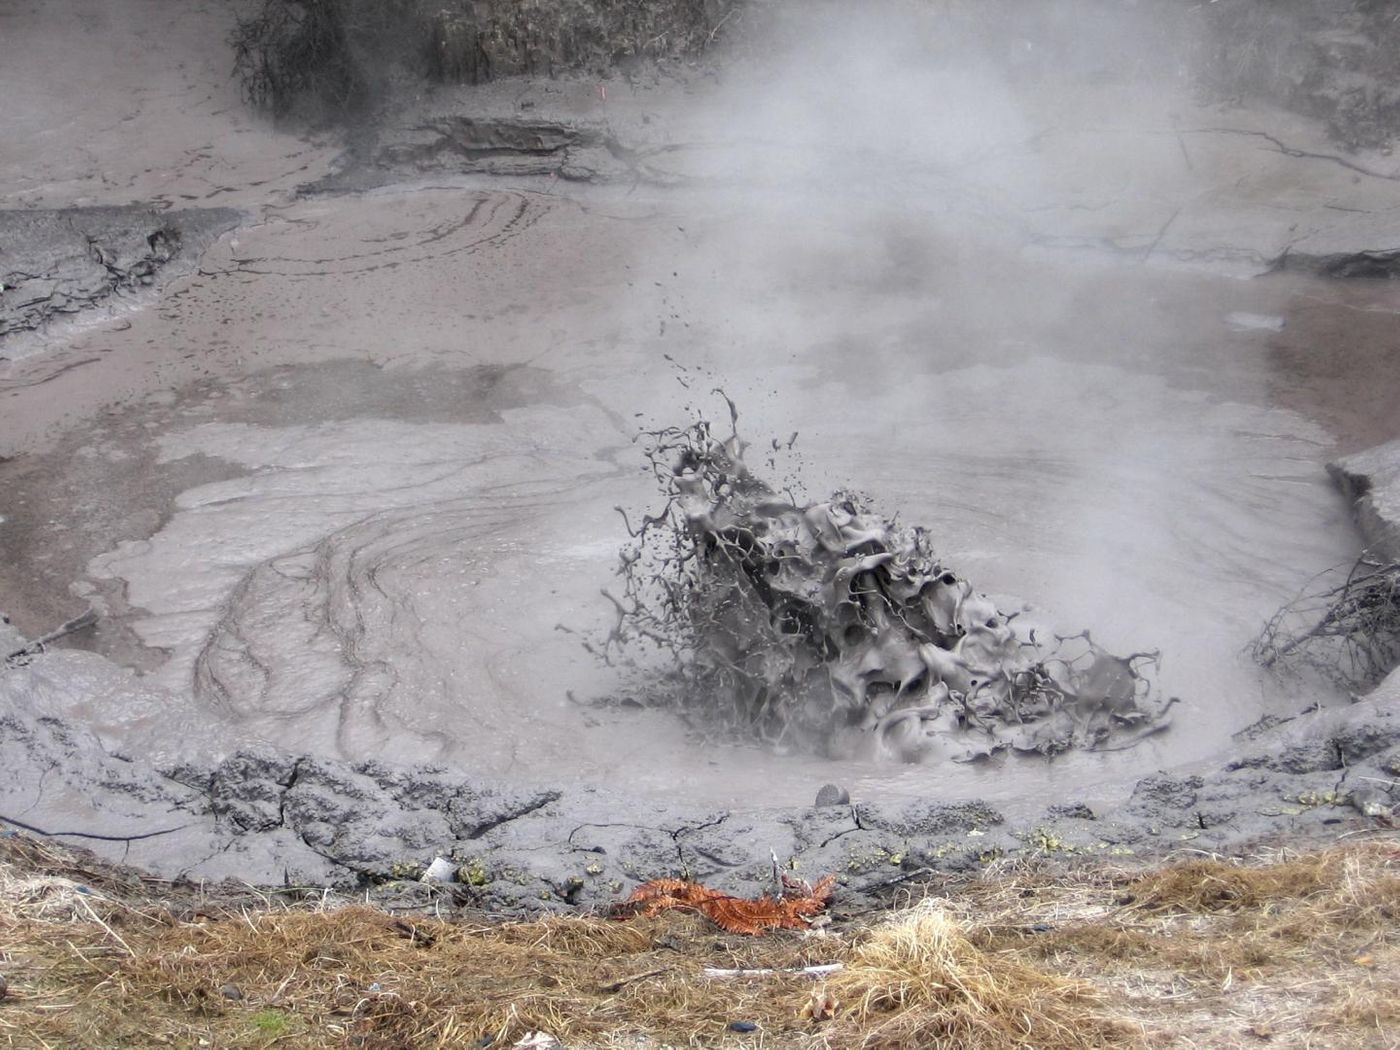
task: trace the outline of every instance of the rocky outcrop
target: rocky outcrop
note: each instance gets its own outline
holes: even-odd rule
[[[1399,31],[1392,4],[1370,0],[1292,0],[1270,3],[1234,0],[1191,6],[1199,28],[1202,85],[1222,98],[1250,98],[1326,120],[1332,138],[1349,150],[1388,146],[1400,131],[1400,66],[1395,47]]]
[[[214,238],[238,224],[239,213],[231,209],[194,209],[159,212],[139,205],[45,210],[0,210],[0,345],[12,334],[38,329],[59,316],[70,316],[104,305],[117,296],[155,286],[174,274],[187,271]]]

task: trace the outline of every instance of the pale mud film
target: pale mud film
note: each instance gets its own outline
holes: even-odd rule
[[[846,491],[805,505],[769,485],[747,467],[734,404],[729,400],[732,428],[726,438],[707,419],[644,432],[644,454],[666,497],[660,512],[643,516],[621,556],[622,598],[613,598],[618,618],[602,652],[657,647],[671,659],[667,688],[643,690],[662,697],[700,728],[758,740],[776,749],[819,750],[832,759],[919,762],[972,762],[1006,750],[1050,756],[1071,749],[1120,749],[1166,727],[1173,698],[1160,698],[1153,683],[1159,652],[1112,654],[1095,643],[1089,630],[1061,636],[1024,607],[1005,610],[942,562],[929,531],[885,519],[860,495]]]

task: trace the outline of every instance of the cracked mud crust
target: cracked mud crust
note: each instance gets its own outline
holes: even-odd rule
[[[240,212],[223,208],[161,211],[136,206],[17,210],[0,210],[0,361],[4,358],[6,338],[41,329],[54,320],[114,305],[145,288],[154,293],[173,276],[192,271],[205,247],[221,234],[239,225]]]
[[[62,723],[11,710],[0,718],[0,792],[5,824],[71,842],[166,877],[234,878],[261,884],[381,887],[419,875],[435,857],[447,857],[458,871],[457,895],[489,911],[510,913],[604,907],[632,884],[657,877],[684,876],[752,896],[772,882],[771,857],[806,878],[834,872],[846,902],[875,901],[885,890],[934,871],[970,871],[1001,857],[1160,855],[1179,848],[1235,853],[1263,840],[1326,841],[1352,830],[1392,826],[1400,796],[1400,693],[1383,687],[1372,700],[1299,717],[1251,739],[1225,768],[1156,773],[1141,780],[1124,803],[1100,806],[1062,799],[1038,815],[1011,819],[985,802],[855,800],[850,806],[768,807],[697,813],[683,801],[644,800],[588,788],[489,783],[438,768],[342,763],[266,751],[242,751],[210,767],[189,765],[158,771],[106,752],[90,734]]]

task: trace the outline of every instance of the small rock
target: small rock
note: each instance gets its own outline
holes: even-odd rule
[[[737,1020],[729,1023],[726,1027],[732,1031],[742,1033],[750,1033],[756,1031],[758,1027],[756,1023],[744,1020]]]
[[[451,861],[443,857],[436,857],[424,872],[420,880],[425,883],[450,883],[456,881],[456,867]]]
[[[1387,792],[1378,786],[1368,785],[1354,789],[1351,793],[1350,798],[1352,806],[1362,814],[1368,817],[1386,817],[1392,814],[1394,804]]]
[[[1095,820],[1096,816],[1088,805],[1082,802],[1051,805],[1046,811],[1048,816],[1088,820]]]
[[[232,982],[228,982],[223,985],[221,989],[221,995],[226,999],[233,1001],[241,1001],[244,997],[240,988]]]
[[[818,808],[850,805],[850,797],[847,790],[836,784],[828,783],[821,788],[817,794],[815,804]]]

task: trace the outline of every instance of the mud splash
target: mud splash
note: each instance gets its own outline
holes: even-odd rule
[[[857,494],[840,493],[825,501],[802,504],[776,491],[747,468],[735,404],[728,400],[733,430],[721,438],[708,420],[647,432],[646,457],[667,498],[662,511],[645,517],[622,555],[623,595],[608,649],[640,640],[662,647],[676,662],[674,700],[686,714],[739,735],[755,735],[774,747],[818,748],[833,758],[974,761],[1004,750],[1052,755],[1072,749],[1120,748],[1165,727],[1172,699],[1160,700],[1152,690],[1157,651],[1117,656],[1095,644],[1088,630],[1066,637],[1046,629],[1027,608],[1006,612],[942,562],[927,531],[883,519]]]

